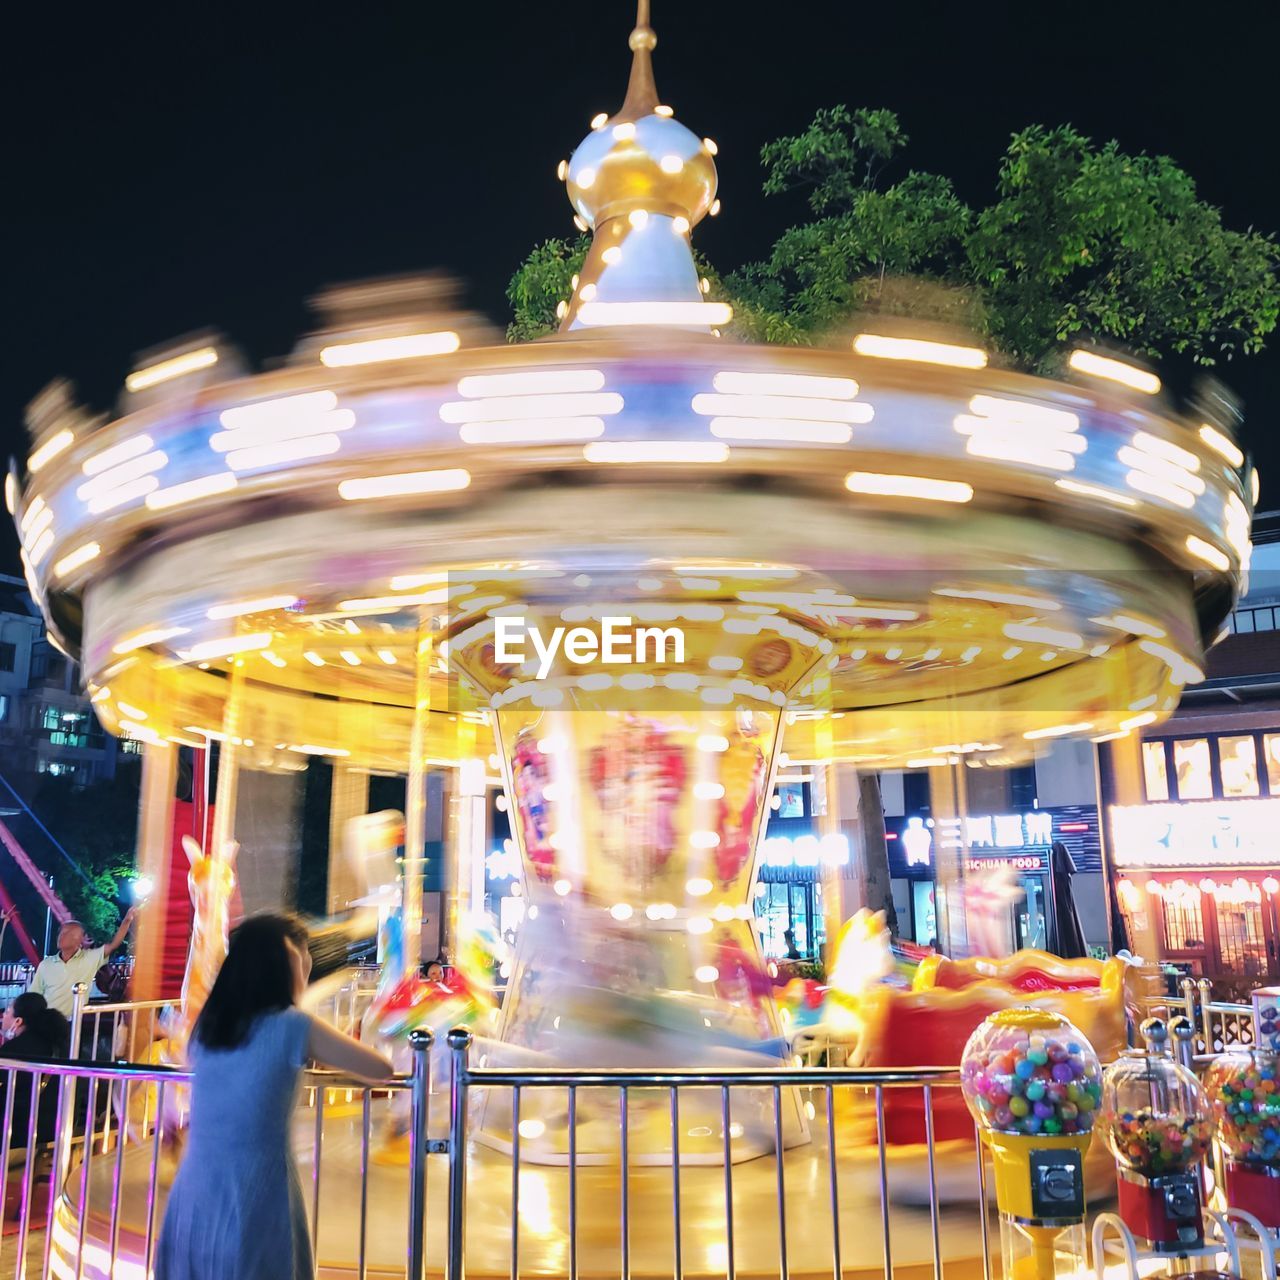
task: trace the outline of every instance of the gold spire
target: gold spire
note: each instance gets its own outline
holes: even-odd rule
[[[653,113],[659,102],[653,68],[652,53],[657,43],[657,36],[650,23],[650,0],[638,0],[636,24],[629,38],[629,46],[633,53],[633,61],[626,96],[622,107],[612,119],[613,123],[634,121]]]
[[[659,100],[651,61],[657,38],[650,24],[650,0],[638,0],[636,25],[628,41],[634,57],[624,104],[614,116],[597,115],[589,133],[560,171],[580,227],[593,231],[592,245],[572,295],[560,308],[562,331],[608,325],[660,324],[709,329],[724,321],[715,317],[727,308],[705,304],[688,237],[693,226],[716,208],[715,144],[687,130]]]

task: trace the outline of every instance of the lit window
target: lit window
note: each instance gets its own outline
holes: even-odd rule
[[[1255,741],[1253,736],[1221,736],[1218,741],[1223,797],[1250,797],[1259,795],[1258,767]]]
[[[1178,740],[1174,742],[1174,764],[1177,783],[1178,796],[1180,800],[1208,799],[1213,797],[1213,782],[1208,738]]]
[[[1143,742],[1143,760],[1146,797],[1149,802],[1164,801],[1169,800],[1169,787],[1164,742]]]
[[[1202,895],[1200,889],[1179,880],[1163,886],[1162,894],[1163,940],[1165,953],[1204,950],[1204,937],[1202,907]]]
[[[1271,795],[1280,796],[1280,733],[1274,733],[1264,736],[1264,749],[1269,788]]]

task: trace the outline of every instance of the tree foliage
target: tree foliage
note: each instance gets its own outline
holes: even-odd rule
[[[1073,129],[1032,127],[1014,136],[999,168],[997,201],[979,214],[965,248],[972,281],[987,296],[996,344],[1028,363],[1038,363],[1052,346],[1083,334],[1113,338],[1146,357],[1185,353],[1201,364],[1258,351],[1277,321],[1276,248],[1271,237],[1224,228],[1219,210],[1198,199],[1193,180],[1168,157],[1128,156],[1113,141],[1100,148]]]
[[[85,875],[83,879],[52,853],[44,850],[42,838],[34,835],[31,850],[55,873],[56,891],[76,918],[84,923],[90,935],[100,942],[112,937],[126,905],[127,884],[136,876],[134,865],[138,806],[137,770],[121,769],[115,778],[77,787],[72,778],[45,776],[31,806]]]
[[[1031,126],[1013,136],[997,170],[991,203],[977,209],[965,205],[946,176],[909,169],[890,182],[909,140],[894,112],[840,107],[820,110],[803,133],[771,141],[762,150],[766,194],[805,193],[810,217],[783,232],[766,257],[721,275],[700,264],[735,310],[733,333],[748,340],[785,344],[816,344],[847,330],[860,315],[899,316],[964,329],[1018,367],[1053,369],[1064,344],[1090,339],[1110,341],[1148,359],[1180,355],[1203,365],[1258,351],[1280,317],[1276,246],[1271,236],[1224,227],[1219,210],[1199,199],[1193,180],[1169,158],[1125,154],[1114,141],[1100,146],[1070,127]],[[549,240],[533,251],[512,277],[507,293],[516,314],[508,334],[513,342],[543,336],[556,328],[555,310],[582,264],[588,241]]]
[[[580,236],[574,241],[557,238],[547,240],[532,251],[509,281],[506,293],[515,314],[507,330],[508,341],[515,342],[535,340],[554,331],[558,323],[556,312],[558,304],[570,296],[572,277],[581,271],[590,243],[589,237]]]

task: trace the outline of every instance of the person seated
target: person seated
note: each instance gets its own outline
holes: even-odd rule
[[[5,1043],[0,1049],[0,1058],[25,1061],[63,1057],[67,1054],[70,1037],[70,1023],[58,1011],[49,1007],[43,995],[28,991],[18,996],[4,1012],[2,1026]],[[4,1104],[4,1094],[11,1079],[14,1083],[14,1102],[11,1129],[11,1147],[26,1148],[30,1126],[31,1091],[34,1072],[16,1068],[0,1075],[0,1109]],[[55,1077],[48,1077],[42,1081],[38,1108],[36,1137],[39,1144],[51,1141],[54,1135],[58,1090]]]

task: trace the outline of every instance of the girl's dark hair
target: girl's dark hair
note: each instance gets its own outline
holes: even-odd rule
[[[22,1020],[25,1029],[36,1038],[45,1042],[50,1056],[60,1056],[66,1052],[69,1041],[70,1026],[68,1021],[59,1011],[49,1008],[45,996],[34,992],[24,992],[15,999],[12,1006],[13,1016]]]
[[[231,1049],[243,1043],[256,1020],[263,1014],[286,1009],[294,1004],[294,971],[287,943],[291,942],[305,952],[309,936],[303,924],[293,916],[266,913],[249,917],[232,931],[228,952],[193,1030],[198,1044],[211,1049]]]

